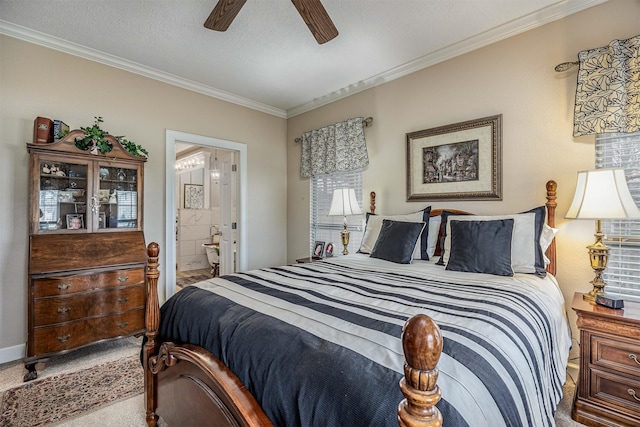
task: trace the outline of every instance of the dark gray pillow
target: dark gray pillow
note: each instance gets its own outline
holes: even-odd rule
[[[412,255],[421,232],[425,226],[425,222],[410,222],[396,221],[384,219],[380,232],[370,256],[374,258],[378,258],[397,263],[407,264],[411,263]]]
[[[514,219],[502,219],[489,221],[463,221],[451,220],[451,250],[446,270],[481,273],[505,276],[513,276],[513,270],[511,266],[511,245]]]

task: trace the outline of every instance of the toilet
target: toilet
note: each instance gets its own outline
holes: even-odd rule
[[[206,256],[207,254],[207,259],[209,263],[212,268],[211,273],[216,278],[219,274],[219,259],[220,261],[219,253],[220,249],[219,244],[215,243],[204,243],[201,245],[205,248]]]

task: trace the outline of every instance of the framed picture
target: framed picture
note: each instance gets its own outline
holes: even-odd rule
[[[313,257],[323,257],[325,245],[325,241],[316,241],[314,246]]]
[[[84,221],[84,216],[81,214],[67,214],[66,217],[67,229],[73,229],[71,230],[79,229],[83,229],[85,228]]]
[[[332,242],[330,242],[326,244],[325,251],[325,257],[331,257],[333,256],[334,246]]]
[[[99,214],[98,223],[98,227],[99,229],[107,227],[106,226],[106,215],[104,212],[100,212]]]
[[[203,185],[191,184],[184,184],[184,209],[204,209],[204,189]]]
[[[407,149],[407,201],[448,200],[502,200],[502,184],[501,180],[502,158],[502,114],[410,133],[406,133]]]

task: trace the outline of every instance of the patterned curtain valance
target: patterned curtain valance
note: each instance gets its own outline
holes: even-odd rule
[[[302,134],[301,177],[309,177],[339,171],[348,171],[366,167],[369,162],[364,133],[363,118],[354,118]]]
[[[640,131],[640,35],[624,40],[614,40],[607,46],[579,52],[579,67],[574,116],[574,137],[590,134],[620,132],[628,133]]]

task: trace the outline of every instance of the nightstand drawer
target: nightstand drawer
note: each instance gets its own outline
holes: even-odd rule
[[[627,414],[635,414],[640,424],[640,378],[633,379],[613,374],[608,372],[592,369],[590,373],[591,375],[591,382],[590,397],[597,401],[601,401],[606,402],[607,406],[613,405],[627,410]]]
[[[595,335],[591,335],[591,363],[600,368],[612,369],[618,371],[623,371],[635,376],[640,376],[640,347],[637,342],[627,342],[620,339],[612,339]]]

